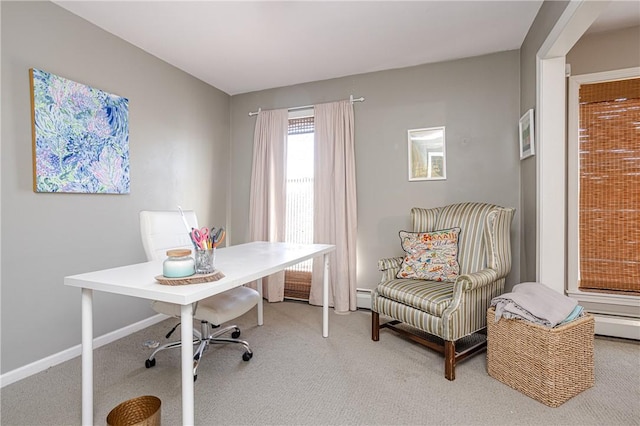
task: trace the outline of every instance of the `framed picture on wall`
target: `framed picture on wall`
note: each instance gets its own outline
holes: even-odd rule
[[[519,120],[519,136],[520,158],[521,160],[534,155],[535,151],[534,145],[535,141],[534,134],[534,113],[533,109],[529,109]]]

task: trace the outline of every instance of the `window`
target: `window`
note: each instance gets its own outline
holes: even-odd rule
[[[314,175],[314,116],[294,118],[289,119],[287,147],[286,213],[285,226],[285,241],[295,243],[313,243],[313,197]],[[288,268],[285,272],[285,298],[308,300],[311,282],[312,259]]]

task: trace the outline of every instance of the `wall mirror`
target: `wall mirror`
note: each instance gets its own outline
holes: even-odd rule
[[[437,127],[408,130],[408,159],[409,181],[434,180],[446,180],[445,132],[445,126]]]

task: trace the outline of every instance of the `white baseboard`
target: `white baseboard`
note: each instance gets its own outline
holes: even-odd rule
[[[588,312],[594,316],[595,320],[595,333],[600,335],[625,338],[629,339],[640,340],[640,297],[628,295],[587,292],[575,288],[567,290],[567,295],[575,299]]]
[[[595,318],[595,334],[607,336],[619,337],[629,339],[640,340],[640,320],[633,318],[628,318],[597,314],[592,314]]]
[[[371,310],[371,294],[372,290],[370,289],[357,288],[357,308],[367,309]]]
[[[81,355],[82,351],[82,345],[80,344],[75,346],[13,370],[0,375],[0,388],[8,385],[40,372]],[[148,327],[169,318],[166,315],[158,314],[148,318],[98,337],[93,339],[93,348],[95,349]]]

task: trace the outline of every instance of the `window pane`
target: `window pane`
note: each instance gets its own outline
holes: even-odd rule
[[[313,181],[314,171],[313,162],[314,133],[309,133],[289,135],[287,147],[287,182],[285,242],[309,244],[313,242]],[[288,269],[292,270],[310,272],[312,261],[307,261]]]

